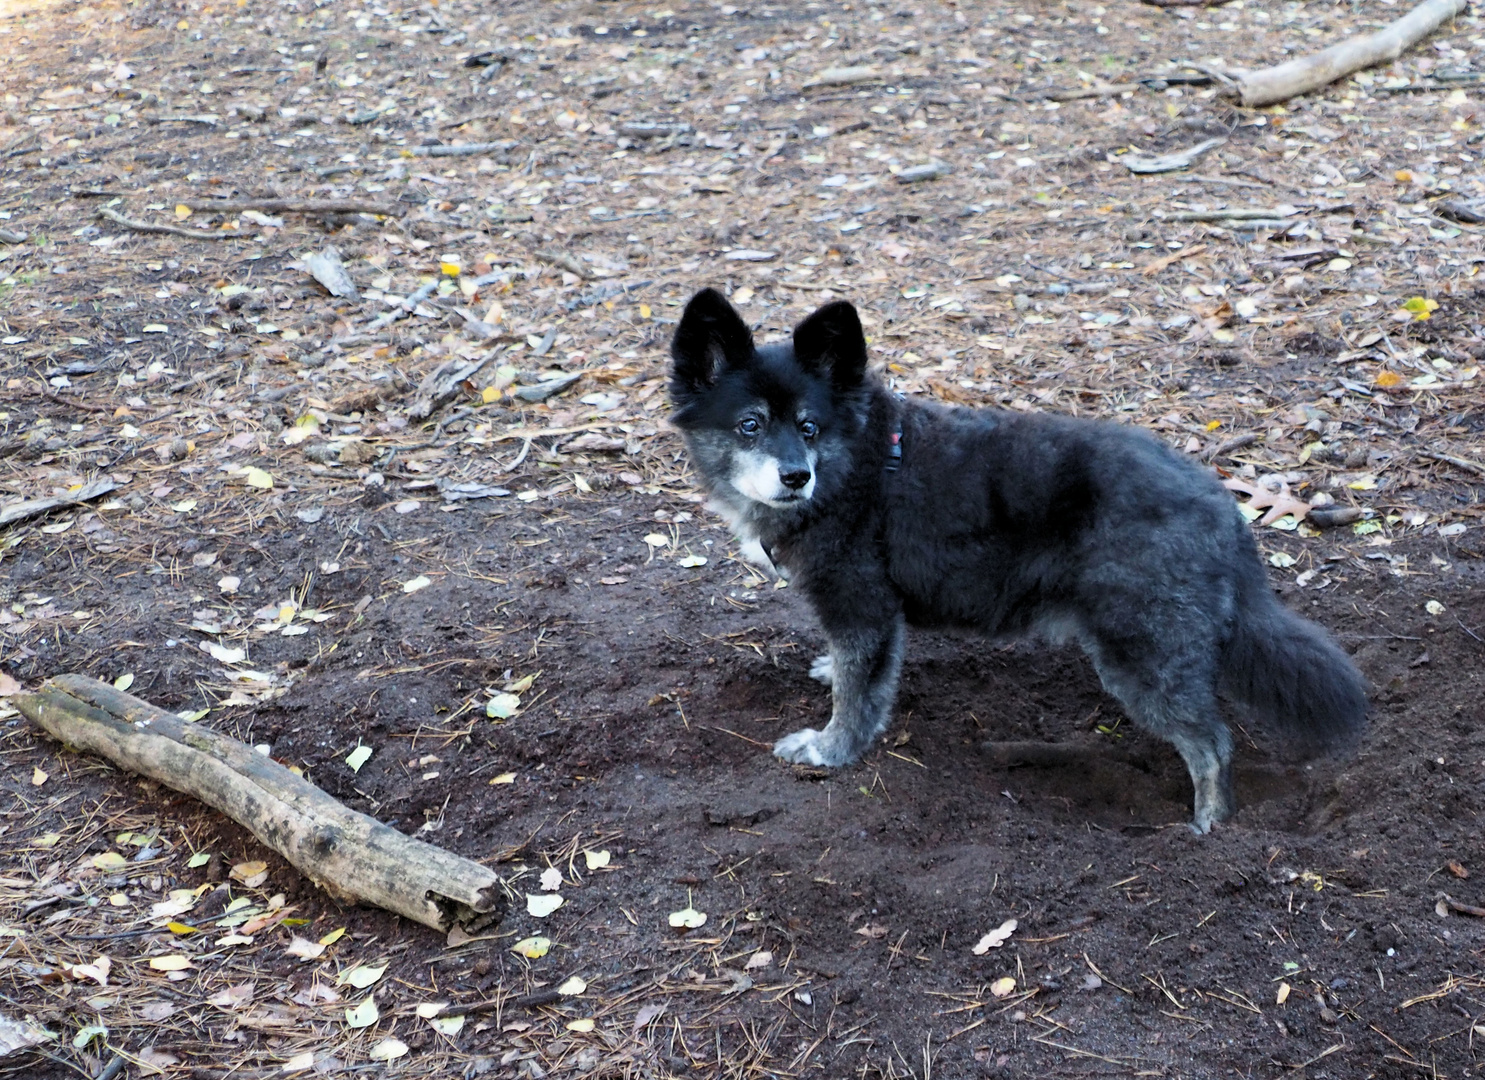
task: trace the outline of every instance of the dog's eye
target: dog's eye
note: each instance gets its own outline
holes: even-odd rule
[[[742,435],[750,437],[757,435],[760,429],[760,425],[757,419],[751,418],[746,418],[739,422],[738,426],[738,430]]]
[[[799,425],[799,429],[804,439],[810,440],[816,437],[819,430],[818,426],[813,420],[804,420]]]

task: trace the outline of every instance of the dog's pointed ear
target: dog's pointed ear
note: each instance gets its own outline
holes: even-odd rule
[[[836,301],[818,309],[795,328],[793,338],[795,355],[801,364],[819,370],[828,370],[835,386],[844,389],[859,385],[863,379],[867,361],[867,349],[863,330],[856,309],[848,301]]]
[[[713,385],[722,371],[729,366],[742,366],[753,355],[754,347],[751,331],[725,297],[715,289],[707,288],[697,293],[687,305],[671,343],[673,396],[681,397],[701,391]]]

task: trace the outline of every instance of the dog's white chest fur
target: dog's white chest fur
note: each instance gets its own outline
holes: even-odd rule
[[[736,507],[713,495],[705,505],[723,518],[739,543],[739,554],[749,563],[775,576],[786,577],[786,573],[769,558],[745,514]]]

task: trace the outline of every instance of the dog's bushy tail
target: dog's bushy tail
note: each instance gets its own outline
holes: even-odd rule
[[[1304,751],[1316,753],[1343,749],[1355,743],[1363,728],[1367,706],[1364,679],[1350,659],[1322,628],[1287,609],[1272,594],[1265,579],[1249,583],[1239,604],[1237,620],[1224,653],[1223,688],[1233,697],[1252,708],[1278,732]]]

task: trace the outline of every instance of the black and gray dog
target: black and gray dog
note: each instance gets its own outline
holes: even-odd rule
[[[1220,711],[1219,691],[1266,718],[1307,751],[1333,750],[1356,737],[1367,708],[1362,677],[1325,631],[1285,609],[1272,594],[1253,539],[1231,496],[1215,479],[1138,428],[1053,415],[956,408],[897,398],[867,373],[866,339],[850,303],[829,303],[798,324],[791,342],[755,348],[750,330],[722,294],[708,288],[690,300],[672,342],[672,414],[716,510],[726,517],[750,558],[765,560],[807,594],[829,640],[829,653],[811,671],[833,689],[833,716],[823,731],[804,729],[779,740],[773,752],[789,762],[838,767],[857,759],[890,722],[907,625],[961,629],[996,638],[1032,634],[1081,644],[1106,687],[1140,726],[1171,742],[1184,758],[1195,786],[1194,829],[1203,833],[1232,814],[1231,737]]]

